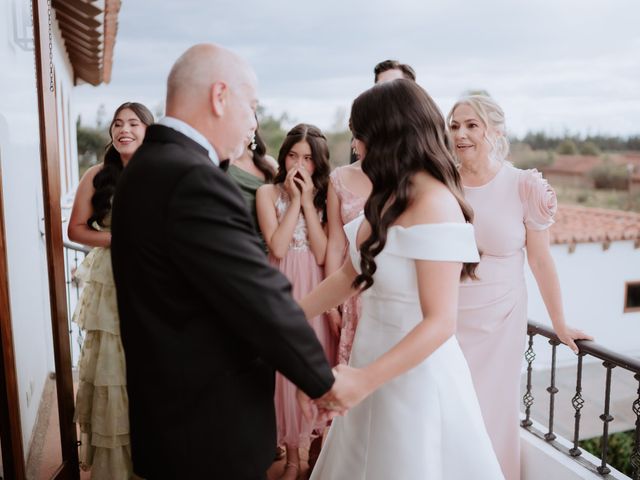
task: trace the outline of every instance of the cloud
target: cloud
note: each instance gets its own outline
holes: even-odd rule
[[[427,2],[415,0],[393,0],[301,2],[278,0],[269,2],[220,0],[215,2],[155,0],[152,8],[145,2],[124,2],[120,14],[112,83],[98,88],[80,87],[75,96],[84,119],[90,120],[101,103],[111,110],[124,100],[134,99],[155,105],[163,101],[165,78],[175,58],[192,44],[211,40],[236,50],[250,61],[259,76],[261,101],[275,115],[287,111],[291,117],[327,128],[334,124],[337,109],[348,109],[353,98],[372,84],[374,64],[386,58],[396,58],[415,67],[419,81],[431,94],[445,112],[465,89],[487,89],[504,106],[513,133],[520,134],[533,130],[638,134],[637,119],[640,113],[640,33],[636,24],[640,14],[640,4],[635,0],[614,0],[604,3],[594,0],[539,0],[535,2],[446,0]]]

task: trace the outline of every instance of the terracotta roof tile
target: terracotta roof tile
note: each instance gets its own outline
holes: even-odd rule
[[[557,155],[553,164],[540,169],[545,173],[577,174],[578,175],[587,173],[597,166],[603,163],[603,157],[599,156],[577,155]],[[624,165],[633,164],[637,173],[640,169],[640,153],[632,152],[627,153],[611,154],[608,157],[610,162],[615,165]],[[639,175],[635,173],[634,176]]]
[[[595,242],[607,242],[623,240],[631,240],[640,241],[640,213],[560,204],[555,218],[556,222],[550,229],[551,244],[565,244]]]

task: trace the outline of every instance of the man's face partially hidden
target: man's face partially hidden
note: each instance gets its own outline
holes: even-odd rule
[[[402,71],[398,69],[391,69],[383,72],[379,74],[376,83],[380,83],[397,79],[405,78]]]
[[[239,158],[251,140],[257,127],[256,116],[256,111],[258,103],[255,82],[247,81],[229,89],[229,94],[228,111],[226,135],[225,143],[227,147],[225,152],[226,158],[235,159]]]

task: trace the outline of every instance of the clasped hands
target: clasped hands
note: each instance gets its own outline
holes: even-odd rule
[[[373,382],[369,379],[365,370],[351,367],[344,365],[337,365],[332,371],[335,377],[335,381],[330,390],[321,397],[312,400],[298,388],[297,395],[297,399],[303,413],[307,419],[311,421],[315,418],[319,418],[320,421],[329,420],[339,415],[343,415],[351,408],[359,403],[373,391]]]

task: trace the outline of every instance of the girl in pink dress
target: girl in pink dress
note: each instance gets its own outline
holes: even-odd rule
[[[505,160],[508,150],[503,110],[490,97],[475,95],[457,101],[448,116],[466,199],[473,208],[475,235],[481,258],[476,274],[479,279],[462,282],[460,289],[457,336],[470,368],[486,427],[506,480],[520,479],[519,400],[520,375],[527,325],[527,295],[524,277],[525,249],[527,259],[536,280],[555,330],[561,341],[577,352],[576,339],[592,339],[587,334],[567,326],[564,317],[558,277],[550,252],[548,228],[552,225],[557,204],[554,192],[537,170],[520,170]]]
[[[293,296],[297,301],[304,297],[320,283],[324,277],[323,266],[325,259],[327,239],[323,223],[326,213],[326,195],[329,178],[329,152],[326,138],[318,128],[308,124],[300,124],[289,131],[279,151],[278,160],[279,169],[273,184],[263,185],[258,189],[256,199],[259,225],[268,248],[270,262],[287,276],[291,283]],[[314,429],[323,427],[323,425],[313,425],[304,418],[296,399],[296,387],[279,373],[276,375],[275,398],[278,444],[286,446],[287,463],[282,479],[296,479],[299,472],[299,446],[307,447]],[[325,315],[320,315],[309,320],[325,350],[330,361],[335,358],[335,339],[330,329]]]
[[[352,164],[337,168],[331,173],[327,199],[327,209],[328,239],[325,269],[326,276],[330,275],[341,267],[347,256],[347,241],[343,227],[362,213],[366,201],[371,191],[372,185],[367,176],[363,173],[360,160]],[[333,308],[328,313],[330,325],[339,339],[337,358],[337,362],[341,364],[348,364],[358,319],[361,312],[361,304],[359,295],[354,295],[338,308]]]

